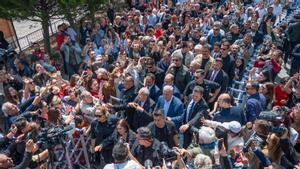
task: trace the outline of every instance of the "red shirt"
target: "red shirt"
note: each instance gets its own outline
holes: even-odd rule
[[[154,33],[154,35],[156,38],[157,39],[163,35],[164,33],[165,32],[161,29],[156,29]]]
[[[57,32],[56,37],[57,47],[59,51],[64,40],[64,34],[60,33],[58,33]]]
[[[273,106],[282,106],[286,105],[284,104],[279,101],[284,100],[288,101],[289,96],[288,95],[285,91],[284,92],[280,84],[278,85],[276,85],[274,89],[275,97],[275,99],[273,103]]]
[[[271,60],[272,70],[275,74],[279,73],[281,69],[281,65],[274,59],[272,58]],[[256,60],[254,64],[254,68],[255,67],[261,68],[264,67],[264,66],[266,62],[261,60]]]
[[[98,96],[98,92],[92,91],[90,91],[91,95],[96,98],[100,98]]]
[[[40,60],[45,61],[45,56],[44,58],[45,54],[45,51],[40,49],[38,50],[34,50],[33,49],[32,54],[38,56],[38,60],[40,61],[42,61]]]

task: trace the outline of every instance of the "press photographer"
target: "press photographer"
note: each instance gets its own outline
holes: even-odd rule
[[[162,160],[159,156],[160,143],[157,139],[153,138],[151,131],[146,127],[142,127],[137,130],[137,139],[134,144],[131,150],[132,155],[137,159],[140,164],[144,164],[147,159],[149,159],[153,162],[153,166],[161,165],[162,164]]]
[[[0,168],[3,169],[23,169],[29,166],[29,165],[32,160],[32,156],[36,151],[37,149],[35,143],[31,139],[27,141],[25,147],[25,153],[23,157],[21,162],[19,163],[13,160],[13,156],[12,155],[7,153],[8,152],[0,153]]]
[[[25,153],[29,151],[27,151],[26,148],[27,143],[32,144],[27,140],[31,140],[31,142],[34,142],[34,151],[32,151],[33,155],[34,155],[29,161],[27,165],[31,168],[32,167],[36,167],[44,160],[48,157],[48,149],[46,148],[40,148],[41,144],[38,145],[37,142],[40,141],[36,138],[39,131],[39,127],[36,123],[32,122],[28,122],[26,119],[21,117],[21,118],[17,119],[14,123],[17,129],[15,136],[16,139],[12,142],[10,144],[6,150],[5,149],[4,154],[11,157],[14,165],[18,165],[22,163],[24,159],[28,158],[28,154]]]
[[[276,127],[269,121],[259,119],[255,121],[254,128],[254,132],[251,136],[249,140],[245,144],[244,149],[245,155],[249,161],[249,165],[255,168],[261,166],[266,167],[270,166],[274,163],[287,168],[293,168],[293,165],[297,164],[298,160],[296,160],[297,154],[291,143],[290,139],[287,139],[289,131],[287,128],[282,126]],[[264,116],[266,119],[265,113],[266,112],[262,112],[261,116]]]
[[[291,122],[292,122],[291,118],[289,115],[291,111],[290,109],[284,106],[279,106],[281,107],[275,107],[274,106],[273,111],[265,111],[261,112],[258,118],[261,119],[268,121],[270,126],[270,132],[277,134],[278,138],[279,137],[283,134],[286,129],[288,130],[290,140],[293,145],[295,145],[299,136],[299,135],[295,129],[291,126]]]
[[[117,168],[128,169],[141,169],[142,167],[139,163],[134,160],[136,160],[132,155],[129,148],[128,144],[124,143],[119,143],[115,145],[112,151],[112,155],[114,159],[114,163],[110,164],[108,164],[103,168],[106,169],[113,169]]]

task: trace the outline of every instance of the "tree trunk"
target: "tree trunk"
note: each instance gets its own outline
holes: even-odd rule
[[[88,0],[87,6],[89,11],[88,18],[91,19],[92,23],[95,23],[95,6],[94,8],[95,5],[92,0]]]
[[[68,21],[70,25],[76,32],[78,35],[79,31],[78,32],[79,28],[77,24],[74,23],[78,21],[76,21],[76,14],[73,19],[73,17],[71,13],[70,14],[71,10],[70,12],[66,12],[65,15],[66,20]]]
[[[42,22],[41,25],[42,23],[43,34],[44,40],[43,38],[45,51],[50,57],[51,55],[51,51],[50,40],[49,29],[49,25],[50,19],[48,18],[43,18]]]

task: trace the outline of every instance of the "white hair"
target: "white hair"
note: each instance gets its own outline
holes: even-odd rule
[[[9,102],[5,102],[2,106],[2,111],[6,117],[7,115],[8,117],[8,113],[9,107],[11,103]]]
[[[171,85],[167,85],[163,87],[163,91],[168,91],[168,90],[173,92],[173,87]]]
[[[206,37],[202,37],[201,36],[200,41],[207,41],[207,38]]]
[[[195,157],[194,161],[194,165],[195,169],[211,169],[212,167],[212,161],[209,156],[203,154],[199,154]]]
[[[147,87],[143,87],[139,90],[142,91],[145,95],[149,96],[150,94],[150,92],[148,88]]]
[[[106,74],[107,72],[107,70],[103,68],[99,68],[99,70],[98,68],[96,72],[98,73],[102,73]]]
[[[183,56],[180,49],[175,50],[172,54],[171,57],[172,58],[178,58],[182,60],[183,58]]]

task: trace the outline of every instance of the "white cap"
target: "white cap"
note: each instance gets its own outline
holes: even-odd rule
[[[199,44],[198,44],[193,48],[196,49],[201,49],[202,46]]]
[[[241,130],[241,124],[239,122],[235,121],[230,121],[232,122],[226,122],[222,124],[223,127],[230,131],[234,133],[239,133]]]

